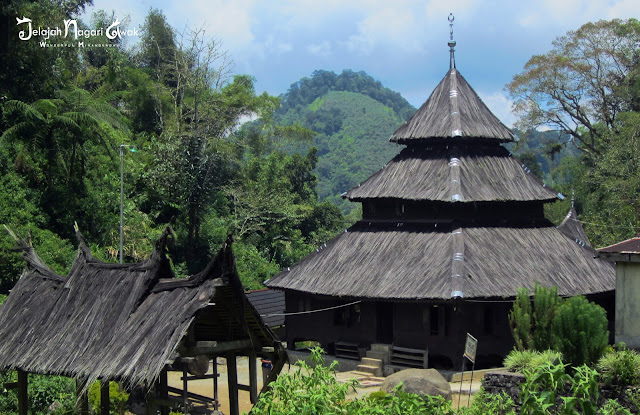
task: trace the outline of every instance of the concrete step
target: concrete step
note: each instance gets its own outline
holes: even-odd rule
[[[362,365],[373,366],[377,367],[382,368],[383,363],[382,359],[371,358],[369,357],[365,357],[361,359],[361,363]]]
[[[382,376],[382,368],[380,367],[361,364],[357,366],[356,371],[359,372],[367,373],[378,377]]]
[[[367,388],[368,387],[380,386],[384,382],[384,378],[374,377],[370,377],[359,381],[359,387]]]
[[[371,351],[389,352],[391,345],[389,344],[377,344],[373,343],[375,344],[371,344]]]
[[[389,358],[389,353],[387,352],[381,351],[370,350],[366,351],[366,357],[369,358],[378,359],[383,361],[383,364],[388,364]]]

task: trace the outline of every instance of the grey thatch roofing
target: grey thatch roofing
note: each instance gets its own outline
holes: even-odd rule
[[[391,137],[390,141],[402,144],[420,141],[439,141],[456,137],[471,139],[483,142],[510,142],[515,140],[513,133],[490,111],[463,77],[456,69],[452,68],[447,73],[428,99],[406,123],[397,129]]]
[[[557,193],[545,185],[524,165],[509,153],[506,149],[499,145],[487,146],[470,145],[453,148],[438,146],[432,149],[412,146],[403,150],[383,168],[370,177],[363,183],[347,192],[345,196],[353,201],[376,198],[394,198],[408,200],[426,200],[451,202],[453,194],[458,194],[462,202],[494,201],[551,201],[557,199]],[[457,174],[454,181],[453,173]]]
[[[270,327],[277,327],[285,324],[285,320],[284,316],[285,310],[285,297],[283,292],[281,291],[265,289],[246,292],[247,298],[260,315],[266,325]]]
[[[557,286],[561,295],[588,294],[613,290],[615,286],[615,275],[611,264],[594,258],[593,251],[580,246],[563,235],[550,222],[543,226],[470,226],[450,224],[391,225],[359,223],[329,242],[326,247],[310,255],[294,266],[271,279],[267,284],[271,288],[299,291],[323,295],[392,300],[442,300],[457,296],[459,290],[464,298],[514,297],[519,287],[534,288],[536,281],[544,286]]]
[[[165,255],[165,243],[169,232],[164,233],[151,256],[143,262],[131,264],[108,264],[95,260],[81,238],[77,255],[68,277],[57,275],[47,268],[30,246],[22,245],[27,268],[0,309],[0,370],[15,369],[44,374],[58,374],[78,378],[99,379],[118,379],[130,385],[152,384],[166,364],[172,363],[178,356],[179,347],[185,346],[185,334],[196,326],[214,325],[213,330],[197,329],[195,334],[206,337],[196,340],[230,341],[240,338],[251,339],[258,346],[280,347],[270,330],[262,325],[258,315],[243,295],[229,242],[224,246],[204,271],[186,279],[175,279]]]
[[[578,218],[577,213],[573,205],[563,221],[558,227],[559,230],[568,237],[572,239],[577,243],[589,246],[591,245],[589,240]]]

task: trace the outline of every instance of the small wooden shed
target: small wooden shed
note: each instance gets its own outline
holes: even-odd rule
[[[640,349],[640,237],[636,236],[630,239],[599,249],[599,257],[616,263],[615,325],[615,342],[624,342],[629,348]]]
[[[206,398],[187,392],[187,381],[195,376],[204,377],[197,368],[211,359],[214,363],[213,374],[204,376],[212,379],[217,394],[216,357],[225,357],[227,361],[230,406],[225,412],[238,415],[238,389],[246,388],[254,402],[257,398],[256,356],[274,361],[274,369],[268,381],[274,380],[287,358],[283,348],[246,298],[237,274],[230,239],[202,272],[184,279],[176,279],[165,254],[167,241],[173,234],[168,227],[157,242],[151,257],[139,263],[113,264],[96,260],[78,232],[79,249],[68,276],[58,275],[47,267],[28,243],[18,241],[28,266],[0,308],[0,370],[18,370],[18,381],[20,413],[26,414],[27,373],[68,376],[77,380],[80,392],[86,393],[88,386],[98,379],[103,382],[102,394],[108,393],[108,380],[118,381],[130,389],[141,387],[145,392],[148,413],[155,413],[156,407],[165,415],[176,401],[181,402],[185,413],[193,401],[206,402]],[[239,385],[237,379],[236,356],[249,356],[250,385]],[[183,390],[174,390],[167,386],[167,371],[183,372]],[[210,403],[217,409],[218,403],[215,395]]]

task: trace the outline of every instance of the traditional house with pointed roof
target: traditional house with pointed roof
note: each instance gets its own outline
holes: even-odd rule
[[[543,206],[562,197],[539,180],[501,144],[515,141],[513,133],[490,111],[456,68],[453,48],[455,42],[450,40],[450,68],[428,99],[405,124],[396,130],[390,140],[406,147],[383,168],[344,195],[351,201],[362,203],[363,219],[295,265],[271,279],[267,286],[285,291],[287,312],[287,339],[290,348],[298,340],[314,339],[340,356],[351,345],[361,351],[376,343],[391,344],[395,347],[425,351],[426,360],[417,359],[417,366],[448,368],[459,367],[466,333],[470,333],[478,339],[478,366],[497,365],[513,346],[507,315],[519,287],[534,288],[535,284],[558,287],[559,294],[565,297],[580,294],[612,298],[615,272],[609,263],[595,259],[595,251],[569,237],[544,217]]]
[[[226,413],[239,414],[236,356],[248,356],[252,376],[247,387],[254,402],[257,398],[256,355],[271,359],[276,367],[268,381],[274,380],[287,359],[284,349],[247,299],[242,290],[229,240],[203,271],[185,279],[176,279],[165,254],[167,238],[173,234],[168,227],[149,258],[142,262],[127,264],[104,263],[95,259],[80,235],[78,252],[68,276],[61,276],[50,270],[38,256],[30,244],[16,238],[27,264],[26,269],[0,308],[0,370],[18,370],[20,414],[26,414],[27,373],[65,376],[77,379],[84,391],[95,380],[123,382],[128,388],[143,387],[149,412],[154,414],[157,407],[166,415],[176,402],[181,403],[185,414],[194,401],[209,403],[218,409],[216,356],[227,357],[230,407],[225,409]],[[186,387],[186,380],[203,376],[210,359],[214,362],[214,374],[204,378],[212,379],[216,396],[212,399],[189,393]],[[181,391],[167,386],[167,371],[183,372],[184,387]]]

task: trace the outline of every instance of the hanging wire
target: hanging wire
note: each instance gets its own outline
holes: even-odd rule
[[[325,311],[341,308],[349,306],[363,302],[361,300],[350,303],[321,309],[319,309],[299,312],[285,313],[263,314],[260,315],[263,317],[284,316],[297,315],[308,314]]]

